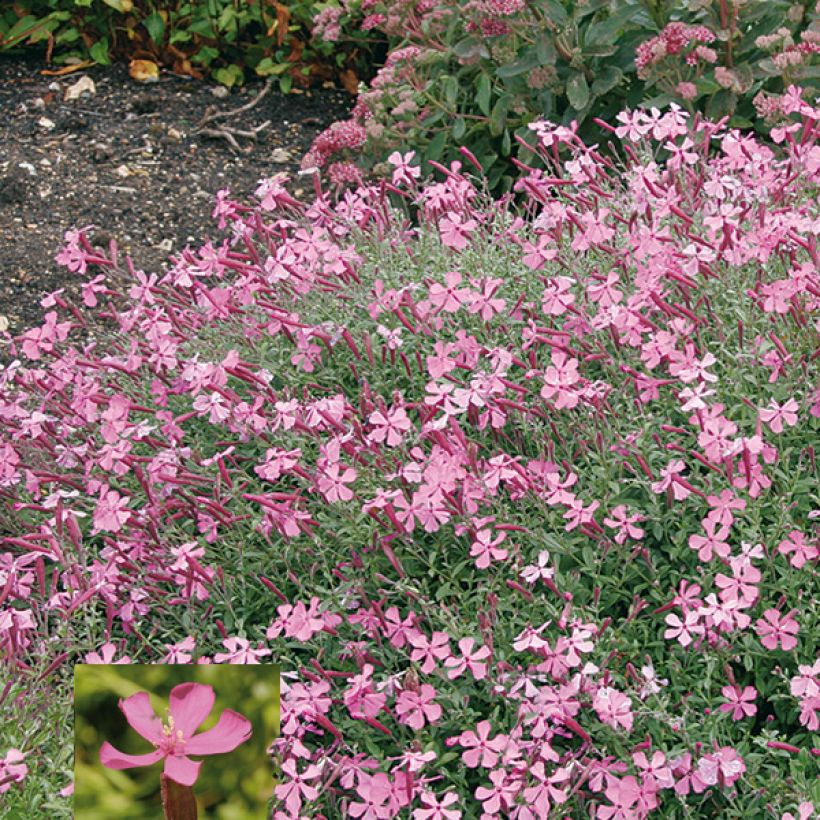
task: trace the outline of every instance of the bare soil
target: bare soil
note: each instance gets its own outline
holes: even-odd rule
[[[218,99],[215,84],[164,74],[159,82],[143,85],[131,79],[125,66],[96,67],[85,72],[95,83],[95,93],[66,102],[66,89],[78,81],[83,71],[59,77],[43,75],[43,64],[19,58],[0,58],[0,330],[6,320],[13,335],[41,321],[41,297],[60,288],[76,295],[79,281],[54,261],[67,229],[94,224],[93,243],[107,247],[110,237],[145,271],[159,271],[169,254],[206,240],[215,230],[211,214],[216,191],[228,187],[237,198],[249,197],[261,178],[283,171],[293,174],[314,137],[334,121],[345,118],[354,100],[345,90],[325,88],[284,96],[273,90],[254,108],[229,121],[231,125],[247,131],[270,119],[249,154],[235,152],[226,141],[192,133],[208,107],[231,111],[250,101],[263,88],[258,82]]]

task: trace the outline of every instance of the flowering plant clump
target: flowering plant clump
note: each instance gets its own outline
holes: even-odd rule
[[[416,150],[422,160],[453,161],[462,144],[480,159],[492,190],[509,190],[515,180],[514,155],[529,163],[533,153],[519,148],[517,141],[533,142],[527,125],[542,116],[568,126],[578,122],[582,138],[597,142],[602,135],[595,118],[612,119],[623,107],[662,107],[674,101],[693,113],[700,110],[714,119],[733,115],[731,125],[748,127],[760,116],[759,127],[773,126],[783,118],[782,93],[791,84],[815,86],[820,33],[817,3],[796,4],[782,0],[695,0],[687,4],[639,0],[577,3],[563,0],[361,0],[362,28],[382,31],[392,47],[384,65],[362,90],[346,128],[359,128],[366,151],[338,139],[338,125],[319,137],[303,164],[324,167],[332,183],[356,184],[362,171],[389,172],[378,160],[394,151]],[[327,35],[319,25],[313,30],[316,41]]]
[[[818,806],[820,671],[816,585],[819,507],[816,445],[820,423],[820,283],[817,264],[820,111],[790,87],[773,144],[682,111],[625,111],[607,125],[626,145],[622,158],[584,143],[573,129],[546,121],[531,123],[543,168],[522,167],[511,197],[492,199],[472,153],[424,178],[412,151],[391,156],[392,182],[300,202],[280,177],[261,181],[253,207],[219,193],[213,215],[227,235],[173,257],[167,271],[147,273],[117,251],[93,248],[86,227],[70,232],[59,260],[83,278],[85,310],[50,294],[43,323],[9,342],[10,364],[0,374],[0,596],[0,649],[5,667],[28,687],[59,680],[71,658],[177,663],[282,663],[281,737],[269,749],[279,768],[274,817],[468,818],[804,817]],[[87,309],[110,321],[111,331],[89,324]],[[78,344],[73,335],[81,328],[105,336]]]

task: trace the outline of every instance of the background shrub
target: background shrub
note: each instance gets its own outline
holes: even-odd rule
[[[566,125],[577,123],[580,136],[598,142],[605,136],[593,120],[610,118],[626,107],[664,107],[674,100],[690,112],[700,111],[715,119],[728,115],[731,126],[749,126],[765,114],[770,125],[782,116],[777,97],[793,81],[815,90],[820,33],[816,5],[766,0],[732,3],[727,0],[698,0],[686,4],[647,0],[464,0],[445,2],[379,0],[370,4],[363,26],[382,30],[394,46],[386,63],[360,97],[352,119],[366,131],[366,142],[354,152],[359,166],[370,168],[393,150],[417,150],[424,159],[448,162],[457,157],[459,146],[466,146],[479,158],[493,190],[508,190],[514,177],[512,156],[528,163],[531,151],[519,152],[518,140],[534,144],[528,124],[539,117]],[[342,144],[334,151],[312,151],[305,163],[324,167],[353,155]]]
[[[47,56],[59,64],[71,59],[90,59],[102,65],[121,58],[150,59],[176,72],[197,77],[210,76],[228,86],[243,83],[248,76],[279,76],[281,89],[287,92],[294,83],[304,86],[321,79],[338,78],[354,91],[359,73],[368,78],[372,59],[383,37],[375,32],[363,32],[351,24],[356,15],[348,13],[336,14],[334,27],[323,26],[323,38],[312,38],[311,33],[317,21],[327,17],[322,5],[311,0],[238,2],[234,0],[208,0],[188,2],[181,0],[20,0],[0,11],[0,50],[27,45],[44,47]]]

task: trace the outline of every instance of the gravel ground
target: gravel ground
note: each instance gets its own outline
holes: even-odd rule
[[[59,77],[42,75],[43,65],[29,60],[0,58],[0,331],[6,322],[13,334],[40,322],[42,295],[60,288],[76,294],[76,279],[53,261],[68,228],[95,225],[94,242],[106,246],[110,237],[145,271],[158,270],[170,253],[204,240],[215,231],[211,213],[215,191],[227,187],[240,199],[252,193],[259,179],[283,171],[296,172],[299,160],[316,135],[335,120],[345,118],[354,99],[343,91],[328,87],[284,96],[273,90],[254,108],[229,121],[231,125],[247,131],[270,119],[249,155],[235,152],[225,141],[191,133],[209,106],[231,111],[250,101],[262,89],[259,83],[221,97],[221,87],[165,74],[158,83],[140,84],[129,78],[126,66],[97,67],[86,72],[96,88],[68,101],[65,92],[83,76],[83,71]]]

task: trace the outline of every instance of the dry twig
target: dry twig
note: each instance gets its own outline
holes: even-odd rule
[[[243,148],[237,141],[237,137],[245,138],[255,142],[259,133],[270,125],[270,121],[266,121],[250,130],[237,128],[225,124],[211,125],[217,121],[231,119],[247,112],[256,107],[269,92],[272,86],[272,80],[268,79],[261,91],[252,100],[236,109],[229,111],[218,111],[213,105],[207,108],[202,118],[194,129],[193,133],[214,138],[221,138],[227,141],[231,149],[243,153],[249,153],[252,149],[251,144]]]

